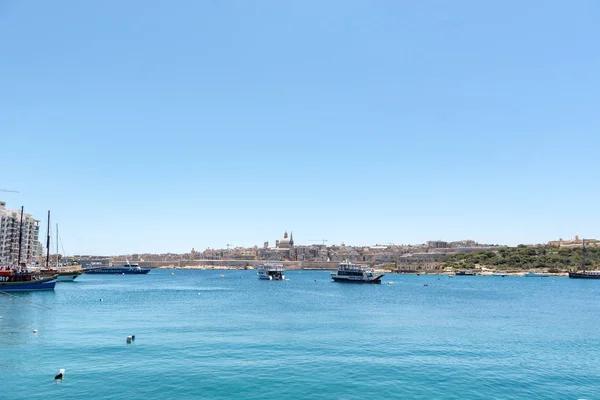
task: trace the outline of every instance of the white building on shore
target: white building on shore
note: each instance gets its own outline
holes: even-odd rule
[[[6,203],[0,200],[0,266],[4,266],[17,265],[19,253],[19,237],[21,218],[21,210],[10,210],[6,208]],[[23,217],[21,255],[21,263],[34,263],[41,252],[42,247],[39,241],[39,221],[33,218],[32,215],[24,213]]]

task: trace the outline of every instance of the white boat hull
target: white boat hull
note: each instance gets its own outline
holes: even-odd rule
[[[369,277],[363,276],[341,276],[337,274],[332,273],[331,276],[333,281],[337,282],[360,283],[365,283],[380,284],[381,280],[384,275],[373,276]]]

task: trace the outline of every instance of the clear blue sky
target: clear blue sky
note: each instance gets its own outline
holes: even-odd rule
[[[11,209],[23,206],[42,221],[49,208],[60,225],[65,251],[70,254],[116,254],[142,252],[177,252],[234,245],[249,246],[279,239],[285,230],[292,230],[298,245],[325,238],[329,244],[420,243],[430,239],[456,240],[470,238],[480,242],[509,244],[534,243],[576,235],[600,238],[599,187],[600,137],[600,4],[596,1],[284,1],[0,1],[0,188],[20,190],[21,194],[0,193]]]

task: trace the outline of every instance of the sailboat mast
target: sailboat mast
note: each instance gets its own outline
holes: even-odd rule
[[[20,223],[19,232],[18,254],[18,266],[20,269],[21,264],[21,260],[22,242],[22,234],[23,222],[24,206],[22,206],[21,211]]]
[[[47,247],[46,265],[46,269],[48,269],[49,265],[49,261],[50,243],[50,209],[48,212],[48,219],[47,243],[46,247]]]
[[[58,235],[58,224],[56,224],[56,267],[58,271],[58,255],[59,251],[58,240],[59,242]]]

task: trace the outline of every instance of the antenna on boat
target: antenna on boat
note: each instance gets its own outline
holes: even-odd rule
[[[47,243],[46,248],[47,246],[46,264],[46,268],[47,270],[49,266],[49,262],[50,242],[50,210],[48,210],[48,214],[47,237]]]

